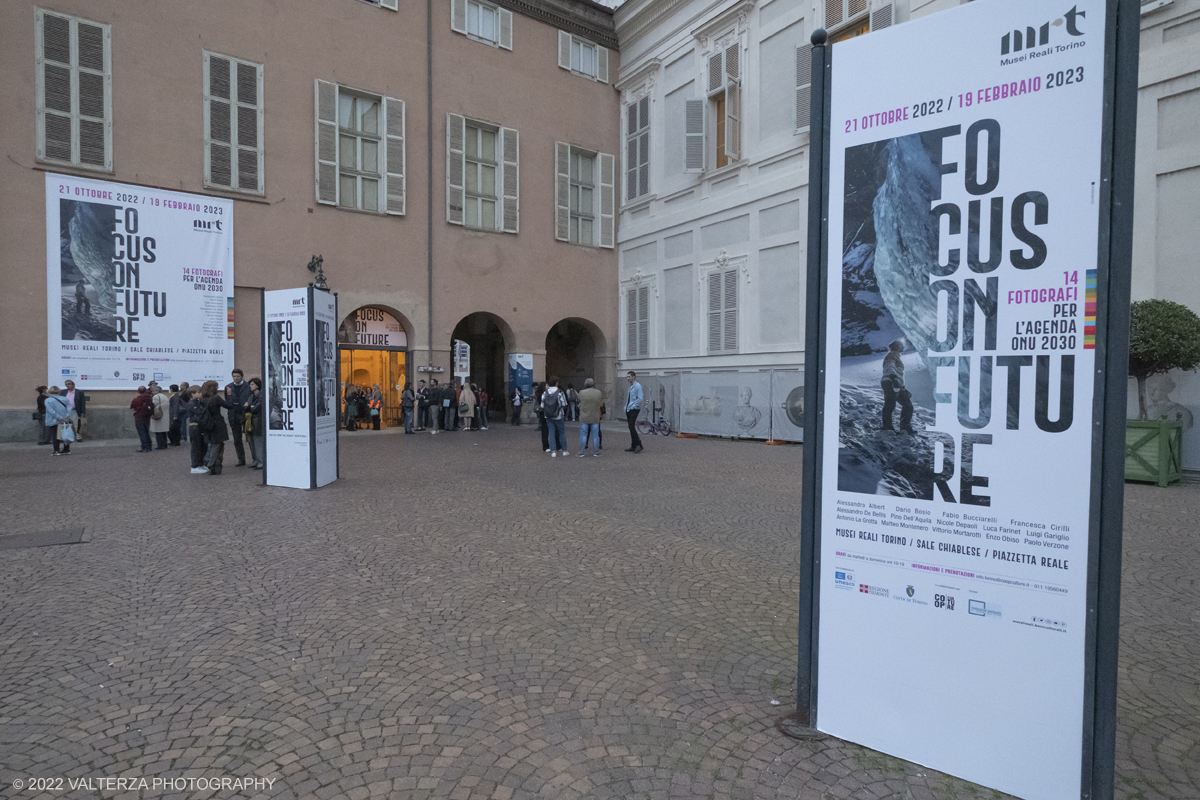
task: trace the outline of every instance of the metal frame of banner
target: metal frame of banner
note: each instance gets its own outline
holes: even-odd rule
[[[268,364],[268,349],[267,326],[265,311],[265,287],[260,289],[260,338],[261,360],[260,373],[263,383],[261,388],[263,408],[262,412],[263,438],[263,452],[261,456],[262,466],[262,485],[267,486],[268,459],[266,452],[267,431],[269,424],[269,398],[266,394],[266,380]]]
[[[315,327],[314,284],[308,283],[306,302],[307,307],[308,361],[306,365],[306,379],[308,387],[309,419],[309,459],[310,491],[317,488],[316,422],[315,387],[315,371],[313,367],[316,359],[320,357],[315,348]]]
[[[1135,0],[1107,0],[1098,256],[1098,292],[1096,358],[1088,564],[1081,800],[1111,800],[1115,791],[1115,746],[1127,384],[1129,308],[1131,275],[1140,6]],[[830,114],[829,90],[833,55],[824,29],[813,32],[805,365],[805,440],[801,505],[801,557],[796,714],[782,726],[785,733],[796,737],[817,736],[820,593],[821,453],[824,446],[827,293]]]

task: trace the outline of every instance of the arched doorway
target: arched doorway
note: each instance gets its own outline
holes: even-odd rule
[[[558,376],[562,387],[574,386],[576,390],[582,390],[586,378],[603,379],[596,372],[597,366],[596,359],[604,340],[596,326],[584,319],[568,318],[557,322],[546,335],[546,377]]]
[[[505,385],[507,373],[506,343],[512,340],[511,330],[501,318],[488,312],[476,312],[466,316],[455,326],[451,339],[451,347],[454,340],[465,341],[470,347],[470,375],[465,379],[487,392],[489,413],[494,418],[498,415],[503,416],[506,408]]]
[[[380,419],[382,427],[402,424],[400,397],[404,385],[408,379],[407,348],[407,327],[399,315],[389,309],[373,306],[362,306],[346,316],[339,327],[338,338],[341,368],[341,422],[347,423],[345,396],[347,388],[352,384],[363,387],[369,394],[375,384],[379,384],[383,397]],[[364,403],[360,403],[356,427],[372,422]]]

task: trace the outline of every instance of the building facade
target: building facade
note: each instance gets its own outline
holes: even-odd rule
[[[803,369],[811,33],[824,27],[833,43],[960,5],[960,0],[628,0],[614,13],[622,57],[617,86],[622,92],[623,178],[619,229],[620,371],[634,369],[660,388],[664,415],[692,430],[701,418],[744,405],[752,385],[768,386],[772,416]],[[1193,262],[1200,247],[1200,114],[1200,0],[1149,0],[1142,5],[1133,299],[1168,298],[1200,312],[1200,282]],[[1188,420],[1200,411],[1200,375],[1178,372],[1155,380],[1159,407]],[[725,427],[731,434],[796,438],[794,428],[751,429],[731,418]],[[1200,429],[1185,432],[1185,466],[1200,470]]]
[[[331,289],[339,295],[343,381],[384,385],[393,417],[401,384],[430,376],[449,378],[452,340],[472,343],[471,379],[487,386],[495,412],[504,409],[509,354],[532,354],[536,379],[554,371],[577,383],[590,376],[611,391],[618,316],[604,301],[616,293],[615,182],[620,97],[611,84],[620,66],[610,10],[585,0],[437,0],[413,5],[389,0],[295,0],[286,4],[224,0],[192,6],[107,0],[8,3],[0,39],[9,80],[0,89],[9,110],[0,127],[9,157],[0,168],[6,190],[0,198],[0,241],[9,257],[11,286],[0,314],[0,341],[21,346],[5,348],[0,407],[0,440],[30,439],[33,388],[47,381],[45,174],[58,173],[234,200],[235,360],[248,376],[261,373],[260,292],[309,283],[308,261],[319,253]],[[130,433],[129,392],[89,391],[87,428],[97,437]]]

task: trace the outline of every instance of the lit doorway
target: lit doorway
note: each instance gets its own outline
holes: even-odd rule
[[[341,395],[342,418],[345,419],[345,393],[351,384],[356,385],[370,396],[375,384],[379,384],[383,397],[381,413],[381,426],[386,427],[403,424],[400,405],[402,389],[407,380],[406,352],[402,351],[375,349],[354,349],[343,347],[340,351],[343,384]],[[365,399],[360,406],[359,425],[370,422],[369,413],[365,408]]]

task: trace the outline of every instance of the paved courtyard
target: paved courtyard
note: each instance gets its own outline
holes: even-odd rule
[[[229,467],[221,477],[188,475],[184,450],[139,456],[131,443],[83,443],[70,458],[51,458],[46,447],[0,447],[0,534],[16,534],[84,527],[84,544],[0,550],[0,797],[133,797],[103,779],[259,779],[258,788],[146,790],[143,797],[416,798],[993,798],[999,793],[840,740],[793,741],[773,725],[794,707],[800,447],[649,437],[640,457],[622,453],[628,437],[612,426],[602,458],[551,459],[540,452],[534,430],[497,425],[489,432],[410,436],[364,433],[343,435],[342,480],[316,493],[260,487],[255,473]],[[1200,486],[1127,487],[1117,785],[1122,799],[1181,800],[1200,798]],[[62,778],[61,791],[40,793],[15,783]]]

